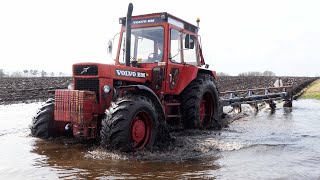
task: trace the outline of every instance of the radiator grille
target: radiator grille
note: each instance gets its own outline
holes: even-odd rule
[[[98,67],[95,65],[76,65],[74,68],[74,75],[81,76],[94,76],[98,75]]]
[[[100,97],[99,84],[99,79],[75,79],[75,90],[83,90],[92,91],[96,93],[97,102],[99,102]]]

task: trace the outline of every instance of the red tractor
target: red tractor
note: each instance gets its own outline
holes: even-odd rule
[[[167,123],[181,122],[186,129],[199,129],[220,128],[221,111],[217,87],[215,83],[216,75],[215,71],[208,70],[203,57],[201,43],[198,33],[199,28],[168,13],[158,13],[135,16],[131,16],[133,7],[130,2],[127,16],[119,19],[121,26],[116,56],[115,64],[82,63],[73,64],[73,86],[68,87],[68,90],[55,90],[55,99],[48,100],[40,109],[33,119],[31,130],[33,136],[43,138],[62,136],[68,134],[80,139],[98,139],[101,145],[108,148],[123,151],[133,151],[152,147],[156,142],[160,132],[159,128]],[[109,52],[112,52],[112,41],[109,41]]]

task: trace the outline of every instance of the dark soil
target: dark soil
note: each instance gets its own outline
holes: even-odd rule
[[[66,89],[68,85],[72,82],[72,78],[68,77],[33,77],[31,78],[0,78],[0,104],[10,103],[25,102],[30,101],[45,100],[53,96],[53,94],[48,92],[51,90],[58,89]]]
[[[34,77],[32,78],[0,78],[0,104],[22,102],[35,101],[40,100],[44,100],[54,96],[48,92],[51,90],[58,89],[66,89],[68,85],[72,82],[72,77]],[[224,91],[245,89],[252,88],[260,88],[265,87],[272,86],[278,77],[250,77],[228,76],[224,76],[218,78],[218,86],[220,92]],[[292,92],[295,94],[301,91],[305,87],[315,80],[317,78],[305,77],[281,77],[282,81],[285,86],[293,86]]]

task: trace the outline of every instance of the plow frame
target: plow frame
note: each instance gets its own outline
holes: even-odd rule
[[[241,90],[230,91],[220,92],[220,97],[223,96],[230,96],[227,98],[221,98],[221,105],[224,106],[229,106],[233,107],[233,109],[239,111],[237,112],[241,112],[241,104],[248,104],[250,105],[257,110],[258,110],[258,103],[260,103],[264,102],[270,105],[271,110],[275,110],[276,106],[275,102],[274,101],[278,100],[282,100],[285,102],[283,106],[284,107],[292,107],[292,94],[290,90],[293,86],[283,86],[281,87],[275,87],[257,88],[253,89]],[[263,92],[263,94],[256,94],[256,92]]]

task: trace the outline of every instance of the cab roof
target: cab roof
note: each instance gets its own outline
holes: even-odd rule
[[[198,32],[198,27],[181,19],[174,16],[166,12],[161,12],[159,13],[146,14],[140,15],[132,16],[132,25],[146,24],[150,24],[163,22],[167,22],[174,25],[186,30],[196,33]],[[119,19],[119,23],[123,25],[124,27],[126,24],[126,17],[122,17],[120,18]]]

